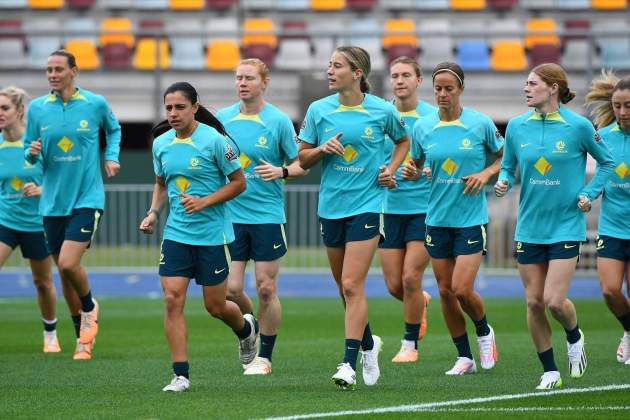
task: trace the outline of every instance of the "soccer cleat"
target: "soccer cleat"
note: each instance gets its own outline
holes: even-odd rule
[[[361,362],[363,367],[362,372],[364,384],[368,386],[371,386],[376,384],[380,376],[380,371],[378,363],[378,356],[382,348],[383,342],[379,336],[373,335],[374,346],[372,350],[364,351],[361,352]]]
[[[456,362],[454,366],[449,370],[444,373],[447,375],[461,375],[475,373],[477,372],[475,361],[466,357],[458,357]]]
[[[269,375],[272,371],[272,365],[270,360],[266,358],[259,357],[257,356],[248,366],[247,364],[244,371],[244,375]]]
[[[92,342],[96,336],[98,332],[98,324],[99,306],[97,301],[93,299],[94,306],[93,310],[89,312],[85,312],[81,311],[80,341],[83,344],[88,344]]]
[[[582,377],[586,369],[587,365],[587,359],[585,349],[584,347],[585,345],[584,335],[582,331],[583,330],[579,330],[580,334],[580,339],[576,343],[572,344],[567,343],[568,354],[568,358],[570,374],[571,378],[578,378]]]
[[[431,296],[428,292],[424,291],[423,290],[424,302],[424,309],[421,321],[421,325],[418,338],[421,340],[425,337],[427,328],[427,310],[430,299],[431,301]]]
[[[630,358],[623,364],[629,366],[630,366]]]
[[[75,351],[73,357],[74,360],[89,360],[92,358],[91,353],[94,346],[95,340],[93,342],[86,344],[82,344],[78,338],[77,343]]]
[[[622,336],[617,351],[617,358],[618,362],[623,363],[627,362],[630,358],[630,334],[626,333]]]
[[[415,348],[405,347],[403,339],[403,343],[399,351],[392,360],[393,363],[403,363],[416,362],[418,359],[418,352]]]
[[[56,333],[55,331],[51,332],[44,331],[43,350],[44,353],[54,353],[61,352],[61,350]]]
[[[495,364],[498,359],[498,353],[496,349],[496,344],[494,332],[493,328],[489,326],[490,332],[487,336],[478,336],[477,340],[479,348],[480,358],[480,364],[483,369],[489,369],[493,368]]]
[[[535,389],[542,390],[547,390],[559,388],[563,386],[563,383],[559,371],[546,371],[542,376],[539,384]]]
[[[355,370],[351,367],[349,363],[340,363],[337,367],[337,371],[332,377],[333,382],[341,389],[346,390],[354,390],[356,386],[356,375]]]
[[[190,386],[190,382],[189,379],[183,376],[178,376],[173,373],[173,377],[170,383],[163,388],[162,391],[167,392],[184,392],[188,390]]]
[[[259,341],[259,333],[258,322],[252,314],[244,314],[244,321],[249,323],[251,327],[251,331],[249,336],[243,339],[239,339],[239,357],[242,364],[247,365],[252,362],[258,353]]]

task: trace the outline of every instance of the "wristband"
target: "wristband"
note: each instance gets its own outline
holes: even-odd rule
[[[285,179],[289,176],[289,173],[288,168],[283,166],[282,168],[283,174],[282,173],[282,178]]]
[[[146,214],[148,217],[151,213],[155,213],[155,214],[159,219],[160,214],[159,210],[154,208],[150,208],[147,212]]]

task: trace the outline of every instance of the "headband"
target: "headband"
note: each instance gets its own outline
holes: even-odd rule
[[[462,86],[464,85],[463,81],[459,75],[455,72],[452,70],[447,68],[443,68],[443,69],[436,70],[432,75],[432,79],[434,80],[435,76],[440,73],[443,72],[448,72],[452,74],[457,78],[460,83],[461,87]]]

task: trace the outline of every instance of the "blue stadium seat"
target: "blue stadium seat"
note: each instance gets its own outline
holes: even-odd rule
[[[528,9],[552,9],[556,7],[555,2],[557,0],[520,0],[521,7]]]
[[[282,10],[305,10],[310,9],[310,4],[309,0],[276,0],[276,8]]]
[[[603,67],[619,70],[626,70],[630,69],[630,39],[626,38],[602,38],[600,44],[600,53],[601,63]]]
[[[381,7],[392,10],[412,10],[415,6],[416,0],[385,0],[381,3]]]
[[[383,70],[385,67],[385,58],[382,50],[381,39],[379,34],[383,25],[375,19],[365,18],[367,19],[356,19],[351,22],[350,27],[350,35],[348,39],[343,41],[342,43],[359,46],[364,49],[370,54],[371,60],[371,65],[373,70]]]
[[[73,39],[79,39],[90,40],[96,45],[98,41],[97,34],[99,30],[99,26],[94,19],[86,17],[74,18],[63,20],[64,38],[64,43]]]
[[[61,35],[57,35],[60,23],[57,19],[49,18],[43,19],[29,19],[24,22],[24,29],[26,34],[27,50],[27,67],[34,69],[44,69],[47,64],[47,60],[50,53],[60,48],[62,44],[62,40]]]
[[[274,4],[274,0],[240,0],[240,7],[244,9],[255,10],[270,10],[274,9],[275,5]]]
[[[478,39],[471,39],[469,40],[464,40],[459,42],[457,46],[457,56],[456,60],[464,71],[486,71],[490,70],[490,59],[488,46],[484,40]]]
[[[27,0],[0,0],[0,9],[16,9],[27,8]]]
[[[556,0],[555,7],[562,9],[589,9],[591,6],[591,0]]]
[[[415,5],[417,9],[443,10],[449,9],[449,0],[416,0]]]
[[[203,26],[201,20],[191,19],[180,19],[176,20],[168,21],[165,26],[166,33],[170,35],[169,39],[171,48],[171,59],[170,61],[172,69],[187,70],[202,70],[205,66],[204,40],[201,36],[203,32]],[[195,34],[199,34],[200,36],[195,36]]]
[[[133,7],[136,9],[162,10],[168,9],[168,0],[133,0]]]
[[[107,9],[118,9],[122,10],[131,9],[133,6],[134,0],[107,0],[105,1],[100,1],[99,7],[100,6],[101,6]]]

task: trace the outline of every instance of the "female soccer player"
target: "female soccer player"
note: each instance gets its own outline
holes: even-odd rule
[[[630,304],[621,290],[625,274],[627,290],[630,295],[630,188],[628,182],[630,174],[630,161],[625,153],[630,147],[630,76],[620,80],[611,72],[603,72],[601,78],[593,82],[590,91],[586,97],[586,105],[595,105],[592,113],[601,136],[613,156],[615,169],[604,188],[600,214],[596,247],[598,255],[597,263],[602,291],[609,309],[622,325],[624,332],[617,351],[617,360],[630,366]]]
[[[256,58],[241,60],[235,71],[235,88],[240,101],[218,112],[217,116],[231,137],[237,139],[240,152],[240,160],[247,183],[246,191],[227,203],[234,229],[235,239],[229,246],[232,261],[228,278],[228,298],[237,303],[244,313],[253,313],[252,302],[244,290],[244,274],[248,260],[254,260],[256,284],[259,299],[260,345],[259,355],[244,370],[244,375],[266,375],[271,373],[273,351],[281,318],[281,305],[277,295],[277,281],[281,259],[287,250],[284,229],[285,217],[284,206],[283,179],[296,178],[306,174],[297,161],[296,135],[291,121],[287,115],[264,99],[264,93],[269,82],[269,70],[263,62]],[[285,167],[285,162],[293,162]]]
[[[385,240],[379,244],[379,251],[384,277],[390,294],[403,302],[404,334],[400,351],[392,358],[393,363],[415,362],[418,358],[418,338],[423,338],[426,328],[426,305],[431,296],[422,290],[422,275],[429,262],[429,256],[424,245],[425,223],[428,194],[430,184],[426,177],[408,180],[402,178],[402,171],[405,164],[409,165],[409,170],[414,170],[413,161],[407,156],[403,165],[397,172],[396,176],[398,184],[396,188],[387,190],[384,211],[384,222]],[[414,124],[420,117],[436,112],[438,108],[418,99],[417,90],[423,80],[420,65],[413,59],[404,56],[396,59],[390,64],[390,86],[395,97],[394,104],[405,122],[408,134],[410,134]],[[390,142],[386,142],[386,162],[390,159],[393,146]]]
[[[38,301],[44,326],[44,335],[43,352],[48,353],[61,352],[56,332],[56,290],[52,280],[51,269],[52,262],[43,231],[42,217],[38,215],[39,197],[41,193],[41,185],[42,172],[41,161],[33,165],[25,163],[24,156],[23,136],[25,129],[24,121],[26,109],[27,95],[25,91],[16,87],[8,87],[0,91],[0,155],[0,270],[16,247],[20,246],[23,257],[29,260],[34,283],[37,291]]]
[[[48,246],[58,267],[65,299],[68,304],[78,338],[75,359],[90,359],[94,340],[98,331],[99,305],[93,298],[85,269],[81,264],[81,258],[90,245],[103,212],[105,196],[99,160],[99,129],[103,129],[106,135],[105,168],[108,177],[116,176],[120,168],[118,161],[121,133],[120,126],[104,98],[75,85],[75,78],[78,72],[75,57],[67,51],[59,50],[49,55],[46,72],[52,92],[36,99],[29,106],[25,139],[26,158],[32,165],[41,159],[43,166],[43,179],[39,213],[44,216],[44,226]]]
[[[239,339],[240,361],[249,364],[256,355],[258,343],[258,329],[256,319],[250,314],[243,316],[237,304],[226,300],[227,286],[225,280],[228,276],[230,260],[227,244],[234,240],[233,227],[223,204],[245,190],[246,184],[237,155],[227,142],[225,130],[220,122],[205,108],[199,104],[197,91],[189,83],[179,82],[170,86],[164,93],[164,102],[167,119],[153,129],[154,140],[152,151],[156,180],[150,209],[140,225],[140,231],[152,233],[162,205],[168,200],[169,214],[164,231],[159,270],[161,284],[164,292],[165,311],[164,326],[173,364],[173,379],[162,391],[184,392],[190,387],[187,348],[187,326],[184,316],[186,293],[191,278],[195,278],[197,284],[202,285],[205,308],[212,316],[221,320],[233,330]]]
[[[382,231],[381,212],[383,201],[384,187],[393,187],[395,183],[394,175],[408,153],[409,141],[402,121],[392,105],[369,93],[370,56],[366,51],[358,47],[343,46],[336,49],[331,58],[327,72],[329,89],[337,93],[312,103],[309,107],[298,138],[302,141],[299,154],[300,165],[306,170],[322,160],[322,175],[318,209],[322,234],[332,272],[345,305],[345,355],[332,379],[341,389],[353,389],[356,384],[355,370],[359,347],[363,348],[363,380],[366,385],[375,385],[379,377],[378,356],[382,343],[380,337],[372,335],[369,327],[367,304],[364,289],[365,279]],[[390,163],[384,166],[384,144],[387,136],[396,143]]]
[[[535,67],[529,74],[524,89],[527,105],[535,109],[509,120],[506,137],[507,141],[499,179],[495,187],[496,195],[500,197],[513,185],[516,166],[519,166],[521,185],[519,210],[515,236],[518,267],[525,290],[528,327],[544,371],[537,389],[552,389],[562,386],[562,379],[554,360],[551,339],[551,328],[545,312],[546,307],[566,331],[570,376],[577,379],[583,375],[587,366],[584,335],[579,328],[574,304],[566,297],[579,254],[580,243],[586,239],[586,227],[584,213],[590,210],[591,200],[595,199],[613,170],[613,159],[589,120],[560,105],[570,102],[576,94],[569,89],[565,71],[559,65],[547,63]],[[587,153],[593,156],[600,165],[596,175],[588,185],[584,186],[586,157]]]
[[[444,373],[448,375],[460,375],[476,372],[476,364],[472,355],[466,330],[464,312],[471,318],[475,325],[482,369],[490,369],[494,366],[498,356],[496,349],[494,331],[487,321],[483,300],[473,287],[482,257],[486,250],[486,226],[488,219],[486,198],[483,190],[490,177],[498,173],[504,140],[491,119],[487,116],[461,105],[461,96],[464,90],[464,73],[456,63],[445,62],[437,65],[432,74],[434,94],[440,111],[417,120],[413,130],[413,157],[418,160],[417,167],[426,160],[430,163],[431,184],[428,202],[425,243],[439,287],[442,311],[448,328],[458,352],[458,357],[454,366]],[[496,154],[499,158],[489,166],[485,167],[486,151]]]

